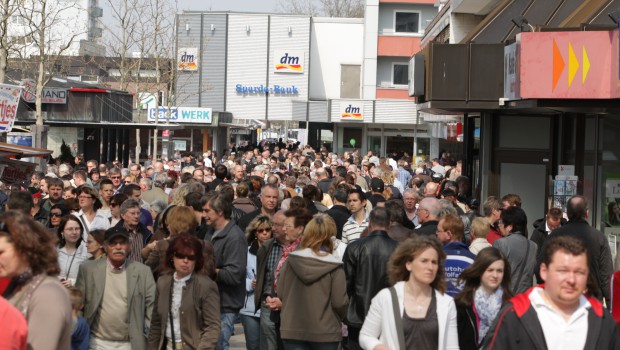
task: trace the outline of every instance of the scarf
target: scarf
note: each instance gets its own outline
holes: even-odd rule
[[[502,305],[502,301],[503,291],[501,286],[489,295],[486,293],[482,287],[477,288],[474,297],[474,304],[473,306],[479,319],[478,340],[479,344],[481,344],[491,325],[499,311]]]
[[[302,235],[300,235],[297,240],[291,243],[285,247],[283,248],[281,257],[279,261],[275,272],[274,283],[274,291],[278,292],[277,291],[277,285],[280,271],[283,265],[286,261],[288,258],[289,254],[295,251],[297,247],[300,243],[302,238]]]

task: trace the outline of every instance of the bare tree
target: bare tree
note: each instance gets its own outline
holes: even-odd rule
[[[21,19],[17,14],[19,7],[23,5],[23,0],[0,0],[0,83],[4,83],[5,78],[8,66],[8,60],[14,41],[10,36],[10,22],[12,19],[16,22]]]
[[[360,18],[364,16],[364,12],[365,0],[281,0],[278,4],[278,9],[282,12],[296,14],[302,14],[314,16],[341,17],[356,17]]]
[[[35,64],[36,98],[35,103],[36,109],[35,146],[45,148],[45,139],[43,131],[42,95],[44,87],[56,72],[60,58],[73,45],[76,38],[86,32],[88,28],[78,26],[79,11],[87,11],[78,6],[75,2],[70,2],[54,0],[26,0],[19,10],[20,15],[27,23],[25,27],[28,32],[24,34],[32,41],[21,48],[22,58],[30,53]]]

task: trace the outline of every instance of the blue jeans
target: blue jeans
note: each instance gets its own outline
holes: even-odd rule
[[[271,309],[265,305],[264,300],[261,304],[260,325],[260,350],[273,350],[282,349],[279,345],[281,342],[278,329],[279,325],[277,325],[272,321],[271,316]]]
[[[260,342],[260,318],[241,314],[240,316],[242,325],[243,325],[245,338],[246,342],[246,350],[259,350]]]
[[[291,340],[283,339],[284,350],[337,350],[339,346],[340,342],[312,342],[295,340]]]
[[[221,313],[221,331],[220,335],[218,339],[217,350],[229,350],[229,341],[234,331],[234,321],[237,313]]]

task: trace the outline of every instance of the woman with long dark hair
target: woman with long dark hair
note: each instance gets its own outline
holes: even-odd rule
[[[459,281],[464,284],[463,290],[454,297],[457,308],[457,321],[460,349],[479,349],[491,325],[502,305],[512,297],[511,286],[511,272],[509,262],[497,248],[488,247],[481,250],[472,264],[463,271],[459,277]]]
[[[160,276],[158,280],[155,301],[152,314],[147,348],[152,350],[189,348],[194,349],[215,349],[220,331],[220,307],[219,294],[216,283],[210,278],[204,274],[200,273],[205,263],[205,259],[202,253],[203,246],[200,240],[186,233],[182,233],[171,239],[168,245],[163,263],[168,273]]]
[[[59,278],[62,284],[67,287],[74,286],[81,263],[89,259],[90,255],[88,252],[87,246],[84,242],[83,238],[84,232],[84,228],[80,220],[76,217],[72,215],[68,215],[63,217],[58,228],[59,242],[57,249],[58,255],[58,261],[60,268]]]

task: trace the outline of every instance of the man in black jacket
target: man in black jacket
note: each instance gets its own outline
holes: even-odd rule
[[[620,336],[617,324],[609,313],[596,298],[590,296],[592,287],[588,281],[588,257],[587,248],[575,237],[552,235],[545,244],[540,272],[545,284],[533,287],[526,292],[513,297],[499,312],[493,325],[486,335],[484,344],[482,348],[490,350],[497,349],[507,350],[518,349],[620,349]]]
[[[550,208],[544,218],[537,220],[533,223],[534,229],[529,239],[538,245],[537,261],[540,261],[540,257],[542,253],[542,247],[547,238],[550,233],[565,224],[566,224],[566,220],[562,216],[563,214],[560,208]]]
[[[346,206],[347,199],[348,195],[345,190],[336,190],[333,195],[333,206],[324,213],[327,214],[335,220],[337,231],[336,238],[341,240],[342,236],[342,232],[344,224],[346,223],[351,214]]]
[[[209,197],[204,210],[206,224],[212,226],[215,230],[211,240],[214,249],[216,274],[216,280],[220,295],[221,331],[218,341],[217,349],[228,349],[228,342],[234,330],[234,319],[244,304],[245,296],[245,283],[247,260],[247,243],[243,232],[231,218],[231,210],[232,204],[223,194],[215,193]]]
[[[589,213],[587,198],[577,195],[570,198],[567,203],[567,207],[568,223],[550,233],[547,240],[555,236],[570,236],[579,239],[586,248],[588,253],[589,270],[599,290],[592,292],[600,298],[603,297],[608,301],[612,300],[609,285],[613,269],[613,261],[608,240],[603,233],[590,226],[587,220]],[[538,272],[538,268],[535,268],[536,276],[538,281],[542,280],[541,276]],[[538,261],[536,266],[540,266],[540,261]],[[545,251],[545,244],[541,249]],[[610,302],[606,303],[610,306]]]
[[[369,236],[354,241],[348,245],[343,256],[343,260],[347,283],[347,293],[350,299],[345,322],[348,326],[348,338],[349,350],[361,349],[359,342],[359,334],[372,299],[380,290],[389,286],[386,263],[399,242],[389,238],[387,231],[390,224],[390,220],[387,210],[382,207],[375,207],[369,215]]]

